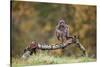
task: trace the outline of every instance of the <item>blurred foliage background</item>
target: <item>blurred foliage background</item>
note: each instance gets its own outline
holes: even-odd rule
[[[57,39],[55,35],[55,28],[59,19],[63,18],[69,26],[70,28],[70,34],[72,35],[77,34],[75,35],[80,35],[80,41],[84,47],[85,47],[87,51],[89,56],[92,57],[96,57],[96,6],[84,5],[78,5],[66,4],[48,3],[32,2],[16,1],[12,1],[11,4],[11,37],[12,41],[11,42],[11,46],[12,56],[15,57],[21,55],[22,52],[25,47],[33,40],[35,40],[39,42],[46,42],[51,44],[52,43],[58,43]],[[80,50],[73,45],[65,49],[65,51],[64,55],[70,56],[74,55],[79,56],[81,52],[80,51]],[[61,50],[52,50],[50,54],[53,55],[62,55]]]

